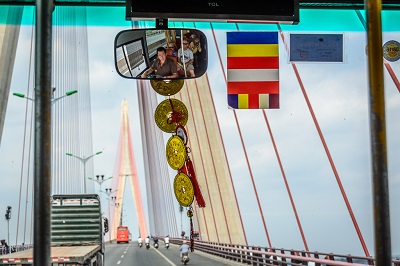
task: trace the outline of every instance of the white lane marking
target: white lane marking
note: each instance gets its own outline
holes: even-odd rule
[[[120,259],[117,263],[118,264],[122,263],[121,262]]]
[[[124,255],[121,255],[121,258],[124,258]]]
[[[157,250],[159,249],[153,249],[160,254],[170,265],[176,266],[176,264],[175,264],[171,261],[159,251]]]

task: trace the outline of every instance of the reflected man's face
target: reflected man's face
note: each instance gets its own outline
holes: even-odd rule
[[[164,62],[166,60],[166,56],[165,52],[162,51],[158,51],[157,55],[160,61]]]

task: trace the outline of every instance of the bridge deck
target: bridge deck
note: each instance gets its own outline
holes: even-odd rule
[[[82,257],[100,248],[100,245],[91,245],[87,246],[71,246],[55,247],[51,247],[51,257],[53,258],[68,257],[70,258],[75,257]],[[26,259],[28,260],[33,258],[33,249],[29,249],[21,251],[7,254],[3,255],[0,255],[0,260],[3,259],[14,259],[12,258]]]

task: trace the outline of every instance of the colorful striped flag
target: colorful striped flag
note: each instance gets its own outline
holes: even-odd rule
[[[279,55],[278,32],[227,32],[227,76],[228,104],[231,108],[238,109],[279,109]]]

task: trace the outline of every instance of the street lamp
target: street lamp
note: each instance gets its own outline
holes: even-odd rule
[[[65,95],[55,98],[54,99],[54,94],[51,102],[53,104],[57,101],[65,97],[70,96],[78,92],[77,90],[71,90],[73,91],[69,91],[65,93]],[[13,95],[21,98],[25,98],[29,100],[34,101],[34,99],[29,97],[25,96],[26,95],[21,93],[15,92],[14,91]],[[55,90],[55,88],[54,87],[53,90],[53,94]]]
[[[181,223],[180,221],[181,225],[181,233],[183,231],[182,220],[182,214],[184,209],[182,205],[179,205],[179,209],[181,218]]]
[[[104,179],[104,175],[96,175],[96,179],[89,177],[87,178],[90,180],[92,180],[96,182],[100,187],[100,192],[101,190],[101,185],[106,181],[113,178],[112,176],[108,177],[109,178]]]
[[[121,208],[121,212],[119,225],[122,226],[123,224],[123,204],[118,203],[120,202],[115,202],[114,206],[118,209],[120,206]],[[116,199],[113,199],[114,202]]]
[[[100,190],[98,190],[102,192],[101,187],[104,182],[108,180],[113,178],[112,176],[108,177],[109,178],[104,179],[104,175],[96,175],[96,179],[89,177],[88,178],[89,180],[93,180],[94,181],[100,186]],[[100,198],[102,206],[103,205],[105,204],[103,204],[101,199],[102,199],[101,195],[100,193]]]
[[[108,203],[108,219],[109,223],[111,222],[110,218],[111,218],[110,203],[110,195],[115,192],[119,190],[112,191],[112,188],[106,188],[105,191],[101,191],[100,189],[101,192],[107,194],[108,198],[107,197]],[[110,243],[112,243],[111,234],[111,229],[109,232],[109,239]],[[109,226],[112,230],[112,223],[111,226]],[[116,197],[111,197],[111,198],[115,198]]]
[[[7,206],[5,217],[7,221],[8,225],[8,240],[7,240],[9,245],[10,245],[9,236],[9,221],[11,218],[11,211],[12,207],[11,206]]]
[[[78,159],[83,163],[84,169],[84,192],[86,195],[86,165],[87,161],[93,157],[102,153],[102,151],[98,152],[96,152],[96,153],[88,157],[85,157],[85,156],[82,158],[78,156],[74,155],[70,153],[66,153],[67,157],[68,156],[74,157]]]

